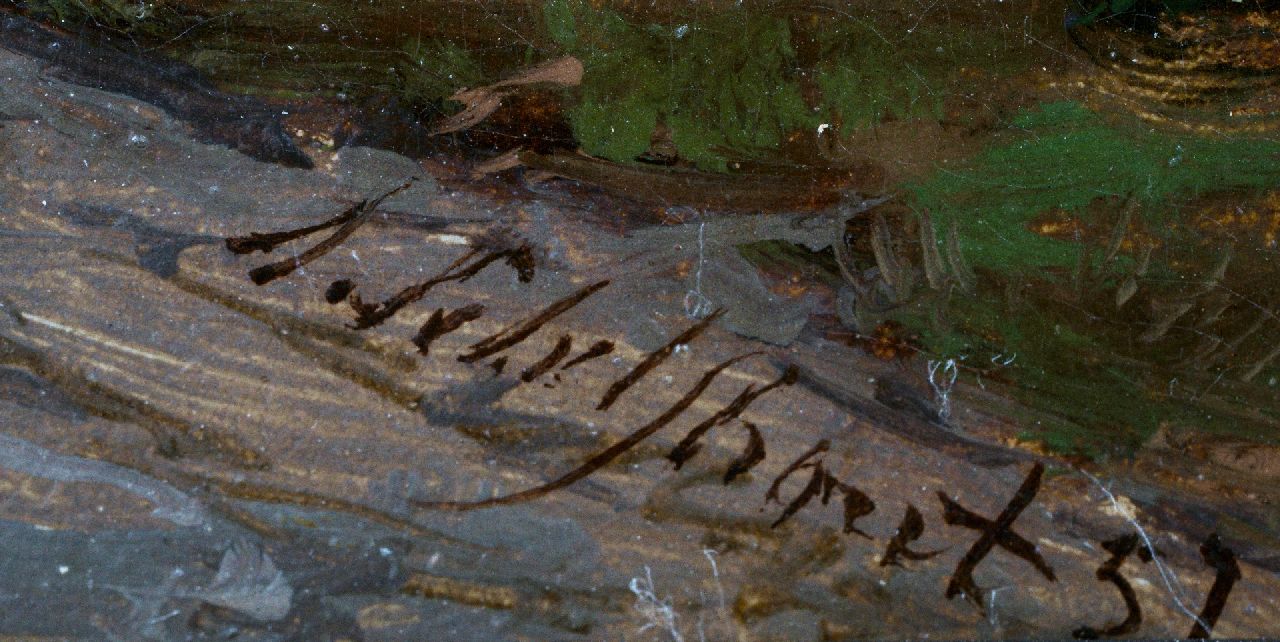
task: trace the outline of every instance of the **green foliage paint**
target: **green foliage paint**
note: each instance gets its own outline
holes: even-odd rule
[[[1134,342],[1135,326],[1096,317],[1077,304],[1052,300],[1054,288],[1064,286],[1085,245],[1036,235],[1028,227],[1029,221],[1053,208],[1081,217],[1088,216],[1087,206],[1098,197],[1135,195],[1146,229],[1160,238],[1168,252],[1180,252],[1197,241],[1193,230],[1186,225],[1179,205],[1205,193],[1258,191],[1280,183],[1280,142],[1264,139],[1239,139],[1159,132],[1135,121],[1111,123],[1076,102],[1057,102],[1021,112],[987,150],[953,168],[941,167],[928,179],[905,188],[913,207],[930,209],[939,232],[955,220],[967,260],[981,271],[983,286],[973,296],[954,296],[947,304],[948,328],[933,328],[926,313],[914,309],[901,314],[902,321],[919,331],[929,351],[942,355],[963,356],[976,366],[989,367],[991,357],[1018,355],[1003,373],[1015,381],[1014,397],[1054,418],[1029,423],[1023,438],[1039,441],[1052,450],[1098,458],[1130,455],[1166,420],[1207,432],[1268,441],[1277,439],[1226,413],[1208,411],[1194,399],[1173,394],[1169,381],[1180,374],[1164,368]],[[1172,282],[1183,280],[1194,290],[1196,274],[1182,274],[1166,264],[1156,264],[1151,275]],[[1034,302],[1021,308],[1008,304],[1004,286],[1029,286]]]
[[[916,207],[929,208],[940,227],[954,218],[961,230],[961,245],[972,264],[1000,272],[1033,271],[1052,266],[1069,267],[1078,259],[1078,245],[1037,236],[1026,227],[1033,218],[1053,208],[1080,213],[1095,197],[1136,195],[1148,222],[1156,225],[1172,214],[1172,203],[1206,191],[1270,187],[1280,181],[1280,143],[1273,140],[1217,138],[1156,132],[1137,122],[1112,126],[1077,102],[1048,103],[1017,115],[995,145],[957,168],[939,168],[930,179],[906,187]]]

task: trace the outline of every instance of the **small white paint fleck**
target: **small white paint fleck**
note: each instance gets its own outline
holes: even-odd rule
[[[59,565],[57,568],[59,575],[63,575],[67,574],[70,570],[68,566],[64,565]]]
[[[453,234],[439,234],[432,237],[437,241],[443,244],[450,245],[468,245],[469,243],[468,239],[464,236]]]

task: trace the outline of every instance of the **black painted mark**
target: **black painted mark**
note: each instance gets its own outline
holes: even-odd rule
[[[324,296],[327,303],[333,305],[341,302],[346,299],[355,286],[354,282],[349,279],[340,279],[332,282],[327,288]]]
[[[442,308],[438,308],[420,328],[412,341],[422,355],[427,356],[432,342],[441,336],[457,329],[466,323],[481,317],[485,308],[480,304],[471,304],[461,308],[453,310],[446,315]]]
[[[1233,551],[1223,545],[1217,533],[1212,533],[1200,547],[1200,553],[1205,564],[1215,569],[1216,573],[1215,579],[1206,599],[1206,603],[1187,638],[1208,638],[1224,608],[1228,597],[1235,583],[1242,575]]]
[[[281,232],[265,233],[254,232],[244,237],[232,237],[225,239],[226,248],[234,254],[249,254],[255,252],[269,253],[280,245],[309,235],[321,231],[347,223],[356,217],[368,201],[362,200],[335,217],[318,224]]]
[[[339,245],[367,221],[371,213],[387,198],[411,186],[417,180],[411,177],[400,185],[371,200],[362,201],[337,217],[321,224],[283,233],[252,234],[248,237],[227,238],[226,247],[234,253],[243,254],[258,251],[268,252],[281,243],[337,225],[338,229],[328,237],[296,256],[250,270],[249,276],[256,285],[262,285],[291,273],[296,269],[326,254]]]
[[[1057,581],[1053,570],[1041,556],[1034,545],[1011,530],[1013,523],[1024,509],[1031,503],[1038,491],[1044,469],[1043,463],[1037,461],[1006,507],[994,521],[988,520],[964,508],[939,491],[938,496],[944,505],[944,521],[950,525],[959,525],[975,530],[981,530],[982,534],[959,562],[949,581],[946,591],[946,598],[952,598],[961,593],[986,613],[981,592],[972,577],[973,571],[997,544],[1017,556],[1031,563],[1050,581]]]
[[[357,294],[350,297],[350,304],[357,317],[355,322],[349,326],[355,329],[367,329],[381,324],[406,306],[423,298],[430,289],[439,284],[452,281],[464,282],[477,274],[490,264],[501,259],[517,270],[520,282],[527,282],[533,278],[533,264],[532,251],[526,243],[517,247],[492,250],[468,264],[472,259],[487,247],[483,245],[474,247],[447,267],[439,275],[421,283],[407,287],[381,303],[365,303]]]
[[[695,402],[720,372],[740,361],[760,353],[752,352],[731,358],[708,370],[689,392],[676,402],[661,415],[616,443],[595,455],[583,464],[551,482],[509,495],[476,501],[414,501],[418,508],[433,510],[452,510],[461,511],[500,505],[509,505],[537,499],[587,477],[605,466],[671,422]]]
[[[471,351],[458,357],[459,362],[470,363],[498,353],[519,343],[539,329],[545,323],[571,309],[588,297],[608,285],[610,281],[606,279],[587,286],[574,293],[555,302],[534,316],[511,326],[470,346]]]
[[[698,336],[716,319],[724,313],[724,308],[716,310],[709,315],[674,338],[661,348],[653,352],[627,374],[613,383],[606,392],[597,406],[596,410],[605,410],[611,406],[622,393],[649,372],[665,361],[673,352],[676,346],[689,343]]]
[[[508,360],[508,356],[501,356],[489,364],[494,371],[495,376],[501,375],[504,370]]]
[[[798,377],[798,369],[790,365],[778,379],[757,390],[753,384],[749,385],[727,406],[696,426],[665,456],[675,464],[675,468],[679,470],[687,460],[695,455],[702,447],[698,442],[713,426],[726,424],[736,418],[757,398],[773,389],[783,385],[789,386],[795,383]]]
[[[870,535],[857,528],[854,523],[858,518],[871,514],[875,509],[875,503],[864,493],[851,485],[843,483],[826,470],[822,459],[809,460],[829,450],[830,444],[829,440],[823,439],[787,467],[773,482],[766,494],[766,503],[770,501],[781,503],[779,496],[781,485],[791,474],[803,469],[812,469],[813,473],[804,489],[785,507],[783,513],[771,524],[771,528],[775,528],[783,523],[819,495],[822,504],[827,505],[834,491],[839,490],[844,496],[844,534],[854,533],[871,540]]]
[[[1126,578],[1121,575],[1119,569],[1136,548],[1141,560],[1149,563],[1153,558],[1152,552],[1144,546],[1138,550],[1139,537],[1135,532],[1102,543],[1103,548],[1111,554],[1110,558],[1098,568],[1095,574],[1098,580],[1114,584],[1120,593],[1127,609],[1127,616],[1122,622],[1108,626],[1100,630],[1089,626],[1083,626],[1073,631],[1072,636],[1077,639],[1094,639],[1120,636],[1135,632],[1141,627],[1142,615],[1135,591]]]
[[[723,483],[727,485],[738,476],[749,471],[766,458],[766,454],[764,441],[756,425],[743,419],[742,424],[749,433],[748,442],[742,454],[731,462],[723,477]]]
[[[553,349],[542,359],[524,370],[521,375],[521,381],[530,382],[555,367],[571,351],[572,341],[571,336],[566,334],[560,337]]]
[[[895,534],[888,543],[886,550],[880,562],[879,566],[902,566],[899,557],[913,561],[923,561],[940,554],[942,550],[923,552],[915,551],[908,547],[910,543],[920,538],[924,531],[924,523],[922,515],[914,505],[908,504],[903,518],[899,525]]]
[[[600,357],[609,354],[614,350],[615,346],[613,342],[606,340],[599,340],[591,346],[583,353],[571,359],[559,368],[563,371],[588,360]]]

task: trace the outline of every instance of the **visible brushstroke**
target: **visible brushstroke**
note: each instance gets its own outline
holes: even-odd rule
[[[840,481],[828,472],[825,474],[822,501],[824,505],[828,502],[833,490],[838,490],[844,495],[843,508],[843,534],[855,533],[867,539],[872,539],[871,535],[855,527],[855,521],[859,518],[870,514],[875,511],[876,505],[872,499],[858,488]]]
[[[584,463],[558,478],[548,483],[508,495],[474,501],[415,501],[414,505],[422,509],[463,511],[494,506],[515,504],[533,500],[570,485],[585,478],[608,465],[620,456],[660,430],[680,415],[697,400],[720,372],[741,361],[759,353],[752,352],[730,358],[707,371],[695,385],[661,415],[614,444],[594,455]]]
[[[706,432],[716,425],[723,425],[738,417],[754,400],[773,389],[783,385],[789,386],[795,383],[798,377],[798,369],[794,366],[788,366],[782,375],[774,381],[758,389],[753,384],[749,385],[727,406],[693,428],[665,457],[674,463],[678,471],[685,462],[700,450],[702,446],[698,442]]]
[[[1128,580],[1119,573],[1119,569],[1128,557],[1136,548],[1140,558],[1145,562],[1150,562],[1153,558],[1152,552],[1145,546],[1137,548],[1140,541],[1138,533],[1131,533],[1126,535],[1103,542],[1102,547],[1112,555],[1095,573],[1097,580],[1114,584],[1120,593],[1125,604],[1127,612],[1126,618],[1122,622],[1108,626],[1100,630],[1089,626],[1080,627],[1072,632],[1072,636],[1077,639],[1093,639],[1122,636],[1138,631],[1142,621],[1141,609],[1135,592]]]
[[[224,553],[216,575],[207,587],[186,587],[177,582],[182,574],[174,574],[157,587],[138,588],[105,584],[104,587],[120,592],[132,601],[142,596],[148,597],[197,599],[221,607],[234,610],[261,621],[275,621],[283,619],[290,611],[293,603],[294,589],[266,552],[258,545],[248,540],[241,539],[234,542]]]
[[[714,311],[709,315],[684,331],[671,340],[665,345],[647,356],[642,362],[638,364],[626,375],[614,382],[608,389],[597,406],[595,410],[606,410],[613,404],[622,393],[648,373],[666,360],[674,351],[677,346],[689,343],[706,330],[709,325],[724,313],[724,308]]]
[[[122,233],[130,235],[138,265],[152,274],[166,279],[175,276],[179,270],[178,260],[181,252],[190,247],[215,244],[223,239],[217,236],[176,232],[150,224],[146,219],[127,210],[113,207],[72,202],[63,204],[56,210],[59,216],[78,225],[95,229],[97,233],[106,235]]]
[[[888,224],[882,213],[878,211],[873,214],[870,240],[876,263],[880,271],[880,275],[884,282],[892,289],[895,300],[902,301],[908,299],[910,286],[910,276],[902,267],[893,248],[893,242]]]
[[[591,346],[583,353],[571,359],[559,369],[563,371],[588,360],[596,358],[612,353],[615,347],[613,341],[601,340],[595,343]]]
[[[1026,461],[1030,456],[1020,451],[980,442],[941,427],[914,412],[897,412],[876,400],[860,396],[849,391],[841,382],[820,374],[809,368],[801,368],[799,372],[799,385],[843,408],[855,416],[864,418],[869,425],[922,447],[942,451],[982,467],[997,468]],[[877,385],[877,397],[882,386]]]
[[[279,112],[256,98],[227,94],[219,91],[193,67],[143,49],[134,43],[114,39],[103,30],[84,31],[73,36],[56,33],[22,17],[7,13],[0,20],[0,42],[6,48],[56,65],[61,76],[76,83],[126,95],[155,105],[190,126],[195,138],[202,142],[227,146],[260,161],[307,169],[314,167],[312,161],[286,134],[279,120]]]
[[[581,83],[584,71],[583,64],[571,55],[538,64],[501,81],[487,86],[463,89],[450,96],[449,100],[465,105],[463,110],[445,119],[433,129],[432,134],[437,135],[455,132],[470,128],[484,120],[501,106],[503,100],[512,92],[522,87],[540,85],[548,85],[562,87],[574,87]]]
[[[443,270],[439,275],[421,283],[405,288],[390,298],[378,304],[365,304],[358,294],[350,297],[350,305],[358,317],[350,326],[354,329],[367,329],[379,325],[408,305],[421,299],[436,285],[452,281],[464,282],[476,275],[493,262],[503,259],[517,271],[519,280],[526,283],[532,280],[534,270],[532,252],[526,243],[516,247],[494,250],[467,264],[484,249],[483,245],[474,247]]]
[[[501,375],[508,361],[508,356],[501,356],[490,363],[490,367],[493,369],[495,376]]]
[[[485,309],[482,304],[472,304],[450,311],[446,316],[442,308],[438,308],[420,328],[412,341],[422,355],[427,356],[432,342],[441,336],[457,329],[466,323],[481,317]]]
[[[347,297],[355,287],[354,281],[347,279],[340,279],[332,282],[327,288],[324,296],[327,304],[334,305],[341,302],[347,298]]]
[[[1225,546],[1217,533],[1212,533],[1200,547],[1200,553],[1205,564],[1216,570],[1215,579],[1206,598],[1205,605],[1187,637],[1194,639],[1209,638],[1225,606],[1230,593],[1235,583],[1243,576],[1233,551]]]
[[[183,291],[227,308],[266,325],[277,339],[309,361],[383,397],[409,409],[416,409],[423,392],[406,385],[385,369],[390,368],[402,372],[413,372],[418,366],[416,360],[395,350],[366,339],[341,327],[307,321],[251,302],[245,298],[212,287],[179,273],[168,279],[168,283]],[[174,367],[188,367],[187,362],[121,345],[113,345],[115,349],[148,359],[161,360]],[[141,269],[136,262],[114,253],[92,250],[85,252],[95,258],[135,270]],[[371,364],[334,350],[334,346],[359,350],[379,358],[381,364]],[[65,328],[80,338],[102,341],[77,329]],[[252,459],[258,456],[255,450],[246,454]],[[164,445],[167,453],[173,445]],[[202,433],[207,427],[199,428]]]
[[[1034,545],[1011,530],[1013,524],[1022,511],[1031,503],[1038,491],[1044,470],[1044,464],[1037,461],[1006,507],[994,521],[988,520],[965,509],[939,491],[938,495],[944,507],[944,521],[950,525],[958,524],[970,529],[981,530],[982,534],[961,559],[949,580],[945,595],[950,599],[961,593],[985,613],[985,607],[981,591],[972,577],[973,571],[990,552],[997,545],[1031,563],[1050,581],[1057,581],[1052,569],[1039,554]]]
[[[883,169],[871,164],[862,164],[842,173],[799,181],[794,177],[763,174],[733,175],[651,165],[626,165],[577,153],[542,154],[529,150],[519,152],[519,160],[527,167],[569,179],[593,184],[607,191],[643,203],[659,204],[684,203],[710,210],[746,212],[769,211],[794,211],[798,209],[820,209],[837,204],[841,197],[840,187],[875,194],[883,182]]]
[[[1038,552],[1034,544],[1012,531],[1008,530],[997,534],[996,544],[1032,564],[1050,581],[1056,580],[1053,570]],[[964,508],[944,495],[940,494],[944,508],[944,521],[950,525],[957,525],[976,530],[984,530],[989,528],[992,522]]]
[[[62,482],[104,483],[144,499],[153,505],[152,515],[181,526],[199,526],[207,523],[209,516],[204,506],[185,493],[136,471],[106,462],[59,454],[18,438],[0,432],[0,467],[27,475]]]
[[[73,369],[57,363],[39,351],[0,335],[0,363],[19,366],[50,382],[88,413],[113,421],[123,421],[135,424],[151,435],[157,452],[166,458],[205,457],[242,469],[260,469],[269,467],[269,461],[256,450],[242,444],[234,434],[221,432],[203,424],[196,425],[155,408],[150,402],[116,390]]]
[[[553,368],[570,352],[572,344],[571,336],[566,334],[560,337],[553,349],[543,358],[523,371],[520,378],[526,383],[532,381]]]
[[[606,279],[589,285],[553,303],[532,317],[508,327],[496,334],[486,338],[470,346],[471,351],[458,357],[459,362],[470,363],[498,353],[519,343],[535,332],[547,322],[571,309],[591,295],[608,285],[610,281]]]
[[[766,493],[766,502],[782,503],[779,496],[782,483],[792,474],[804,469],[811,469],[813,473],[805,487],[784,509],[783,513],[770,525],[774,529],[791,517],[815,498],[820,496],[821,504],[827,505],[834,491],[838,490],[844,495],[843,533],[854,533],[871,540],[870,535],[854,526],[856,519],[873,513],[876,505],[866,494],[851,485],[843,483],[825,469],[822,459],[810,460],[829,450],[830,440],[823,439],[790,464],[773,482]]]
[[[361,200],[336,216],[317,224],[280,232],[263,233],[253,232],[247,236],[237,237],[230,237],[225,240],[226,248],[234,254],[250,254],[254,252],[269,253],[282,244],[322,231],[345,224],[355,218],[367,204],[367,200]]]
[[[0,308],[2,308],[7,316],[20,326],[24,326],[27,322],[22,313],[18,305],[10,298],[0,293]]]
[[[520,605],[520,595],[513,588],[506,586],[493,586],[475,583],[449,577],[436,576],[418,572],[409,575],[398,591],[402,594],[430,600],[447,600],[454,603],[469,605],[490,609],[501,609],[510,610]]]
[[[933,221],[928,209],[924,208],[918,212],[920,230],[921,258],[926,278],[931,288],[935,290],[941,290],[945,287],[947,280],[946,270],[943,266]]]
[[[366,222],[374,210],[387,198],[409,187],[415,182],[416,178],[411,177],[402,184],[371,200],[363,201],[354,208],[354,212],[343,222],[333,234],[296,256],[273,263],[261,266],[250,271],[249,276],[254,283],[260,286],[282,277],[326,254],[338,246]],[[227,246],[231,250],[234,239],[228,239]]]
[[[921,561],[929,559],[941,553],[941,550],[918,552],[908,547],[910,543],[920,538],[924,531],[924,523],[922,515],[914,505],[908,504],[905,514],[894,535],[888,544],[879,564],[881,566],[902,566],[899,557],[914,561]]]
[[[743,419],[742,425],[749,433],[748,442],[742,453],[730,463],[723,477],[723,483],[727,485],[740,475],[749,471],[766,458],[765,444],[760,432],[756,425]]]

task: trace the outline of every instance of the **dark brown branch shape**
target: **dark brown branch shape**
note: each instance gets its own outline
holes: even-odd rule
[[[899,525],[895,534],[889,542],[880,562],[879,566],[902,566],[899,557],[914,561],[921,561],[929,559],[941,553],[942,549],[925,552],[918,552],[909,548],[909,544],[922,536],[924,531],[924,523],[922,515],[914,505],[908,504],[903,518]]]
[[[357,294],[350,297],[350,304],[357,317],[351,328],[356,329],[367,329],[381,324],[406,306],[423,298],[430,289],[437,285],[452,281],[464,282],[473,277],[493,262],[503,259],[516,269],[521,282],[529,282],[533,276],[531,249],[525,243],[518,247],[491,251],[470,263],[465,263],[481,252],[483,248],[472,248],[437,276],[404,289],[380,303],[374,304],[365,303]]]
[[[451,311],[446,315],[443,308],[438,308],[420,328],[412,341],[422,355],[426,357],[429,353],[430,344],[438,338],[457,329],[466,323],[474,320],[482,316],[485,308],[480,304],[471,304]]]
[[[289,232],[266,234],[254,234],[247,238],[228,238],[225,245],[233,252],[241,254],[256,251],[269,251],[281,243],[337,225],[338,229],[328,237],[296,256],[255,268],[248,273],[252,281],[260,286],[282,277],[326,254],[338,246],[367,221],[369,217],[385,199],[411,186],[417,179],[411,177],[398,186],[371,200],[362,201],[335,218],[320,224]]]
[[[749,385],[727,406],[691,429],[687,435],[665,456],[675,464],[676,471],[680,469],[686,461],[697,453],[702,447],[698,442],[713,426],[726,424],[736,418],[757,398],[773,389],[783,385],[792,386],[798,379],[798,368],[790,366],[779,379],[756,390],[754,384]]]
[[[1216,575],[1207,597],[1205,605],[1187,638],[1208,638],[1216,624],[1224,608],[1228,597],[1234,585],[1243,576],[1233,551],[1223,545],[1218,533],[1212,533],[1200,547],[1200,553],[1205,564],[1215,569]]]
[[[588,360],[600,357],[609,354],[614,350],[615,346],[613,342],[606,340],[599,340],[591,346],[583,353],[571,359],[559,368],[563,371]]]
[[[714,311],[709,315],[684,331],[671,340],[667,344],[651,353],[627,374],[613,383],[607,390],[595,410],[606,410],[616,401],[621,394],[655,368],[663,363],[674,351],[676,346],[689,343],[703,332],[710,324],[724,313],[724,308]]]
[[[1012,531],[1012,525],[1023,510],[1031,503],[1038,491],[1045,466],[1037,461],[1006,507],[994,521],[988,520],[969,511],[947,497],[942,491],[937,493],[944,506],[944,520],[948,524],[958,524],[970,529],[981,530],[982,534],[959,562],[949,581],[945,596],[950,599],[962,593],[985,614],[985,606],[981,592],[972,577],[973,571],[997,544],[1031,563],[1051,581],[1057,581],[1052,569],[1040,556],[1034,545]]]
[[[871,514],[876,508],[874,501],[864,493],[851,485],[843,483],[825,470],[823,460],[808,461],[816,456],[829,450],[830,440],[822,439],[812,448],[794,461],[774,480],[766,494],[766,502],[771,501],[781,503],[779,496],[781,485],[791,474],[803,469],[812,469],[813,473],[805,487],[784,509],[783,513],[771,524],[771,528],[775,528],[786,521],[820,494],[820,500],[823,505],[827,505],[834,491],[839,490],[844,496],[843,506],[844,516],[843,533],[854,533],[871,540],[871,536],[855,526],[855,522],[858,518]]]
[[[589,285],[551,304],[534,316],[514,324],[470,346],[470,352],[457,356],[458,362],[471,363],[503,351],[519,343],[535,332],[549,321],[569,310],[599,290],[609,285],[610,281],[606,279]]]
[[[1119,590],[1126,607],[1127,615],[1123,621],[1100,630],[1087,626],[1080,627],[1072,632],[1072,636],[1077,639],[1094,639],[1119,636],[1135,632],[1140,628],[1142,620],[1141,609],[1134,590],[1126,578],[1121,575],[1119,570],[1128,557],[1138,547],[1139,537],[1135,532],[1102,542],[1103,548],[1111,554],[1110,558],[1096,570],[1095,576],[1100,581],[1111,582]],[[1153,558],[1152,552],[1145,546],[1138,550],[1139,557],[1145,562],[1150,562]]]
[[[749,471],[766,458],[765,444],[757,425],[742,419],[741,424],[749,433],[748,442],[741,454],[731,462],[724,475],[722,482],[726,485],[730,483],[738,476]]]
[[[367,200],[361,200],[338,215],[321,223],[314,225],[281,232],[267,233],[254,232],[247,236],[237,237],[228,237],[225,241],[226,248],[234,254],[249,254],[255,252],[269,253],[280,245],[317,232],[346,223],[356,216],[367,203]]]
[[[551,482],[509,495],[474,501],[414,501],[415,506],[422,509],[464,511],[494,506],[516,504],[540,498],[583,479],[606,466],[623,454],[657,432],[680,415],[696,401],[720,372],[744,359],[761,353],[752,352],[730,358],[707,371],[691,389],[661,415],[611,446],[591,457],[588,461]]]
[[[569,354],[572,344],[572,337],[566,334],[560,337],[553,349],[539,361],[522,371],[520,379],[527,384],[553,368]]]

